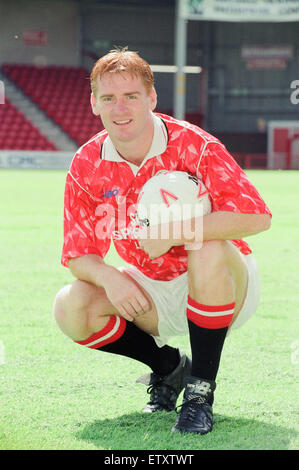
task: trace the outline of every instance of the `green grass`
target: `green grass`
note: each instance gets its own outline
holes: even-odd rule
[[[0,170],[1,206],[0,242],[1,250],[0,279],[1,310],[0,317],[0,338],[5,348],[5,363],[0,365],[0,449],[123,450],[270,449],[298,449],[298,419],[299,279],[298,246],[299,231],[298,172],[247,171],[273,212],[273,222],[271,230],[248,239],[259,262],[262,285],[262,300],[257,313],[244,327],[230,335],[226,342],[219,371],[214,409],[216,422],[213,433],[203,436],[183,436],[169,433],[176,418],[175,412],[148,416],[141,413],[146,399],[145,387],[134,382],[137,377],[148,371],[143,365],[129,359],[82,348],[64,336],[56,326],[51,313],[53,298],[58,290],[73,279],[68,270],[59,265],[62,240],[62,209],[65,171],[28,171]],[[170,343],[190,352],[188,338],[174,338]],[[107,254],[107,262],[118,266],[121,262],[113,249]]]

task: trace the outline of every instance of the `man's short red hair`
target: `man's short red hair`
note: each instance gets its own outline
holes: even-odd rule
[[[96,96],[97,88],[97,77],[101,78],[106,73],[119,73],[126,72],[133,76],[139,76],[149,94],[154,85],[154,78],[153,73],[149,65],[145,60],[141,58],[137,52],[129,51],[126,47],[121,49],[114,49],[97,61],[94,66],[90,76],[91,89],[95,97]]]

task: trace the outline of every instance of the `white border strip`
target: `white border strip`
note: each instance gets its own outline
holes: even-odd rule
[[[151,70],[155,73],[175,73],[178,71],[178,67],[175,65],[150,65]],[[202,72],[202,67],[198,66],[184,66],[183,68],[183,72],[187,74],[198,74]]]
[[[113,336],[117,331],[120,325],[120,319],[117,315],[116,318],[116,322],[112,330],[104,336],[97,339],[89,343],[83,346],[90,347],[96,344],[99,344]]]
[[[50,151],[42,151],[38,150],[36,151],[14,150],[0,150],[0,168],[13,169],[57,169],[68,170],[74,156],[74,152]]]

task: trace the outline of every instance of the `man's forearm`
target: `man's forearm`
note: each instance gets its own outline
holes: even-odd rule
[[[97,286],[104,286],[105,282],[109,276],[110,271],[115,269],[115,268],[105,263],[102,258],[97,255],[92,254],[88,254],[77,258],[70,259],[68,264],[71,272],[77,279],[89,282]]]
[[[267,214],[242,214],[230,212],[219,211],[207,215],[201,218],[193,219],[184,222],[183,225],[174,225],[171,235],[174,245],[179,245],[191,243],[199,243],[210,240],[232,240],[242,238],[256,234],[269,228],[271,223],[271,217]]]
[[[215,239],[220,239],[229,240],[248,237],[247,236],[253,235],[268,229],[271,223],[271,217],[267,214],[243,214],[224,211],[219,211],[207,215],[203,221],[203,241]]]

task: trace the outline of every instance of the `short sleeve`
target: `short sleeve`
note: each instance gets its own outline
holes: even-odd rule
[[[61,260],[62,265],[68,267],[68,259],[82,256],[88,254],[95,254],[104,258],[108,251],[110,246],[111,240],[109,236],[100,238],[96,236],[97,230],[98,217],[96,216],[97,204],[85,190],[74,180],[72,176],[68,173],[66,180],[64,198],[64,239]]]
[[[211,143],[207,145],[202,158],[202,164],[198,166],[198,177],[202,179],[211,197],[213,211],[229,211],[238,213],[269,214],[271,217],[271,213],[260,194],[244,172],[225,148],[222,144]]]

